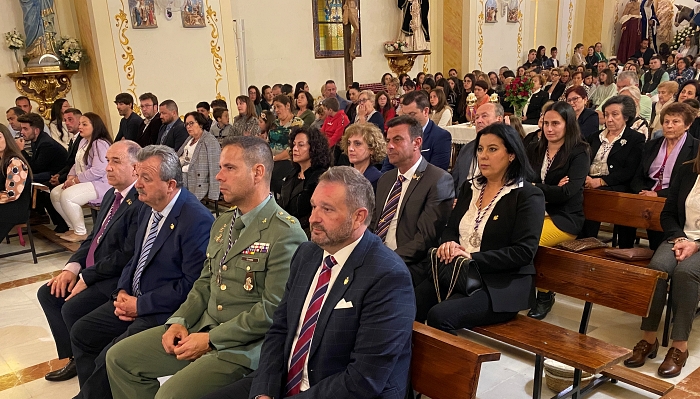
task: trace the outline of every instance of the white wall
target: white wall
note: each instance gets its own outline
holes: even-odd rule
[[[314,59],[312,0],[256,0],[253,7],[253,2],[242,0],[231,0],[233,19],[244,20],[246,41],[244,45],[247,60],[246,67],[247,73],[246,82],[240,82],[260,87],[266,84],[287,83],[294,85],[299,81],[305,81],[309,84],[311,92],[316,96],[320,95],[320,87],[327,79],[334,79],[342,90],[344,79],[343,58],[323,59]],[[395,1],[381,0],[374,0],[361,2],[362,56],[354,61],[354,80],[361,83],[378,83],[383,73],[390,71],[384,54],[383,42],[397,38],[399,28],[400,11]],[[422,69],[423,57],[419,57],[410,75],[413,76]]]

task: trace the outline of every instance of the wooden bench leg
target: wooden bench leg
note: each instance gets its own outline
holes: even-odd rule
[[[540,355],[536,353],[535,364],[534,376],[533,385],[533,393],[532,395],[533,399],[541,399],[543,369],[544,367],[544,358]]]
[[[668,347],[669,343],[670,326],[672,319],[672,287],[673,286],[669,285],[666,307],[666,311],[664,323],[664,327],[662,335],[662,347]]]

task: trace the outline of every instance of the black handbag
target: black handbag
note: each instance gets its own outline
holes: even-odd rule
[[[441,289],[446,292],[444,300],[446,300],[455,292],[466,296],[470,296],[482,289],[483,284],[480,272],[477,263],[472,259],[460,256],[447,263],[440,261],[437,256],[437,248],[429,248],[429,254],[433,279],[439,303],[443,300],[440,295]]]

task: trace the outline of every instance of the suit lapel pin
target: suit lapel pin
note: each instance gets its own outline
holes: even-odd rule
[[[171,230],[173,230],[175,226],[174,224],[171,224],[170,227]]]
[[[494,221],[498,220],[499,216],[497,215],[496,214],[493,218]]]
[[[131,199],[127,199],[126,201],[128,205],[131,205],[132,204],[132,200]]]
[[[414,174],[413,176],[413,180],[419,181],[420,180],[422,176],[418,174]]]
[[[267,220],[265,217],[262,221],[263,225],[264,224],[268,221]]]
[[[347,285],[349,282],[349,277],[346,277],[344,281],[344,285]]]

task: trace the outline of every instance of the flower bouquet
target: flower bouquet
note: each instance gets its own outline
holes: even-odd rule
[[[56,43],[59,58],[64,65],[66,69],[78,69],[81,61],[84,56],[84,52],[76,38],[62,37]]]
[[[410,51],[410,50],[407,43],[402,41],[388,41],[384,43],[384,47],[387,52],[391,53],[395,53],[400,51],[403,52]]]
[[[678,30],[674,37],[672,45],[670,47],[671,51],[677,50],[680,46],[684,44],[686,37],[693,37],[695,32],[693,28],[689,26],[684,29]]]
[[[531,78],[521,77],[516,77],[511,83],[506,86],[505,91],[505,101],[509,102],[514,108],[516,117],[522,117],[522,112],[528,101],[533,85]]]
[[[17,65],[17,71],[20,72],[22,71],[22,65],[19,57],[18,50],[22,49],[25,45],[25,42],[23,36],[15,30],[5,33],[5,39],[7,48],[13,51],[15,56],[15,60]]]

